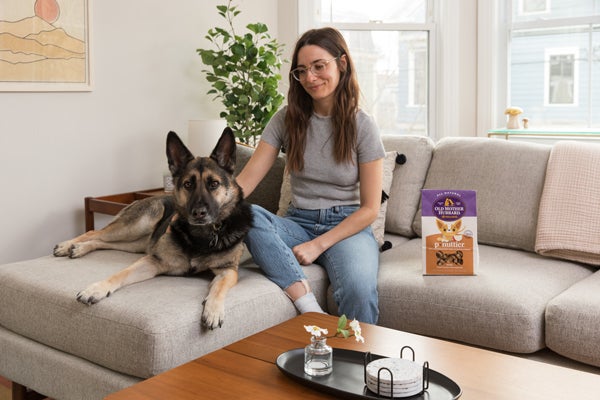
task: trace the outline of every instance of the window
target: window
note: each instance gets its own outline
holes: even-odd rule
[[[546,49],[545,64],[545,99],[544,103],[546,106],[557,105],[577,105],[578,94],[577,92],[578,86],[577,82],[578,80],[577,49],[557,49],[552,48]]]
[[[572,130],[600,127],[600,2],[593,0],[506,0],[506,14],[508,18],[508,59],[507,102],[499,107],[507,105],[519,106],[524,109],[524,116],[529,117],[530,127]]]
[[[433,53],[433,21],[430,0],[373,0],[366,2],[362,0],[299,0],[300,31],[320,26],[333,26],[341,31],[347,42],[354,60],[363,97],[360,106],[374,116],[382,134],[396,134],[429,135],[433,124],[430,101],[434,89],[431,84],[434,71],[430,60]]]
[[[549,8],[549,0],[519,0],[518,5],[519,15],[524,15],[538,13],[544,13],[548,12]]]
[[[418,48],[409,51],[409,74],[408,78],[409,92],[409,105],[417,107],[427,107],[427,78],[426,73],[428,69],[427,66],[427,50],[425,49]]]

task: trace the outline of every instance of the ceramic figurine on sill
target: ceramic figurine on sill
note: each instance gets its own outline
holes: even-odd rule
[[[506,128],[509,129],[520,129],[520,126],[518,118],[519,114],[523,113],[523,109],[519,107],[511,106],[512,107],[508,107],[505,111],[505,115],[508,115],[508,119]]]

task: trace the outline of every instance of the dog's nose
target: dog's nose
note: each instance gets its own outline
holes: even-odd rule
[[[207,211],[206,207],[197,207],[192,210],[192,216],[195,218],[202,218],[206,217],[207,213]]]

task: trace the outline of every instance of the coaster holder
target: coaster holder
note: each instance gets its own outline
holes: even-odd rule
[[[388,367],[383,367],[378,370],[377,381],[377,392],[375,393],[378,397],[393,398],[394,396],[394,379],[392,371]],[[381,394],[381,378],[380,380],[381,372],[385,370],[390,374],[390,396],[386,396]],[[423,380],[423,390],[417,394],[421,394],[426,391],[429,387],[429,362],[425,361],[423,365],[423,372],[422,376]],[[366,352],[364,356],[364,382],[367,386],[367,366],[373,359],[371,352]],[[409,350],[412,354],[412,361],[415,362],[415,353],[413,348],[409,346],[403,346],[400,351],[400,358],[404,358],[403,357],[404,350]]]

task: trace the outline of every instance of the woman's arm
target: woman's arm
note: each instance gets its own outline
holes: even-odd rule
[[[360,206],[358,210],[346,218],[338,225],[329,231],[310,241],[297,246],[293,248],[294,254],[301,265],[308,265],[315,261],[319,255],[336,243],[359,232],[371,224],[377,217],[381,204],[383,159],[379,159],[368,163],[359,164],[360,194]]]
[[[273,146],[260,140],[258,145],[251,157],[240,173],[236,178],[237,183],[242,189],[245,197],[249,196],[263,179],[274,163],[279,153],[279,150]]]

